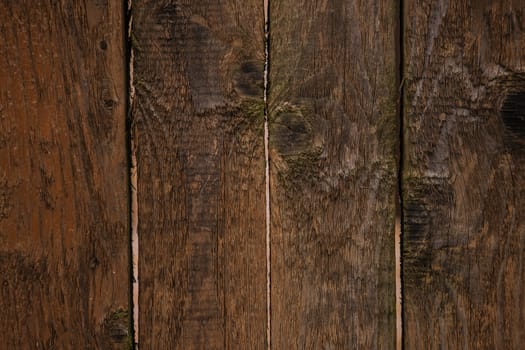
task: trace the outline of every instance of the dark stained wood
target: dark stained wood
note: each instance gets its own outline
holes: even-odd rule
[[[129,344],[128,333],[128,204],[127,163],[125,133],[126,88],[123,47],[123,4],[112,1],[0,1],[0,311],[0,349],[127,349]]]
[[[270,87],[269,91],[271,166],[271,277],[272,349],[395,349],[395,284],[394,235],[396,171],[398,69],[396,59],[397,2],[388,0],[360,1],[294,1],[272,0],[270,4]]]
[[[404,149],[404,234],[403,239],[404,335],[405,349],[522,349],[525,343],[524,245],[525,241],[525,105],[525,2],[518,0],[484,1],[470,0],[443,1],[421,0],[405,0],[404,16],[405,28],[404,47],[405,93],[404,104],[405,136]]]
[[[133,20],[134,84],[136,91],[133,108],[138,178],[139,243],[140,247],[139,270],[139,344],[142,349],[261,349],[265,347],[266,335],[265,196],[263,130],[263,77],[264,61],[263,12],[262,1],[152,1],[138,0],[133,2]]]

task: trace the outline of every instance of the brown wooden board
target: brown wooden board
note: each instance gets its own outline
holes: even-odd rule
[[[395,1],[387,0],[361,1],[294,1],[272,0],[270,6],[270,74],[269,78],[271,219],[271,349],[395,349],[395,276],[394,243],[395,195],[397,183],[396,157],[398,119],[397,115],[398,87],[396,52],[396,36],[399,10]]]
[[[126,86],[125,77],[123,4],[111,1],[0,1],[0,341],[1,349],[127,349],[129,344],[128,333],[128,249],[129,243],[127,163],[125,132]]]
[[[525,2],[519,0],[483,1],[471,0],[442,1],[424,0],[404,0],[404,69],[405,73],[403,195],[404,222],[403,229],[404,343],[406,349],[522,349],[525,343],[525,279],[524,259],[525,228]]]
[[[266,342],[265,187],[264,170],[263,123],[264,21],[262,1],[155,1],[135,0],[133,4],[132,42],[134,59],[133,81],[136,93],[132,109],[135,137],[138,178],[139,292],[139,346],[143,349],[263,349]]]

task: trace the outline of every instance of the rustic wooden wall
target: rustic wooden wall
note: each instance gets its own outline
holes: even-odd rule
[[[270,4],[270,68],[269,85],[271,217],[272,349],[395,349],[395,292],[394,227],[397,179],[398,112],[398,68],[396,58],[398,10],[395,0],[358,1],[294,1],[272,0]]]
[[[130,115],[137,170],[138,226],[140,250],[139,339],[141,349],[392,349],[396,348],[394,224],[398,188],[401,184],[402,218],[403,346],[408,349],[520,349],[525,343],[525,287],[525,4],[520,0],[404,0],[401,9],[397,0],[269,1],[269,42],[265,42],[265,1],[134,0],[132,6],[131,43],[134,97]],[[127,349],[130,345],[128,307],[130,299],[130,210],[128,162],[131,157],[126,138],[127,72],[124,3],[113,1],[34,1],[0,1],[0,333],[0,348],[17,349]],[[266,187],[269,183],[270,246],[266,241]],[[268,100],[264,100],[264,59],[269,59]],[[269,160],[265,158],[265,116],[268,121]],[[267,252],[271,252],[271,285],[267,285]]]
[[[405,349],[521,349],[525,343],[524,271],[525,217],[525,2],[518,0],[489,1],[461,0],[452,1],[406,0],[404,10],[404,70],[405,81],[404,114],[405,154],[403,167],[404,203],[403,268]]]
[[[139,342],[142,349],[263,349],[266,345],[266,306],[265,163],[263,141],[264,21],[262,1],[152,1],[138,0],[133,2],[133,21],[132,42],[135,59],[133,79],[136,91],[133,108],[138,180],[139,241],[140,247],[139,272]]]
[[[127,349],[129,344],[128,333],[128,206],[127,161],[125,137],[125,110],[127,102],[125,75],[123,5],[112,1],[0,1],[0,316],[0,349]]]

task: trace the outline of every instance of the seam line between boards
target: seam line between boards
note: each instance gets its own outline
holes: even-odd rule
[[[269,69],[269,0],[263,0],[264,22],[264,93],[263,97],[264,101],[264,145],[265,167],[265,204],[266,224],[265,228],[266,238],[266,314],[267,322],[266,326],[267,348],[269,350],[271,349],[271,233],[270,190],[270,171],[269,148],[269,128],[268,93],[269,79],[268,75]]]
[[[132,10],[132,0],[127,0],[125,23],[126,27],[126,52],[128,68],[127,78],[128,88],[127,126],[129,159],[129,166],[128,171],[130,192],[130,264],[131,298],[130,307],[130,335],[131,349],[135,350],[139,350],[139,305],[138,301],[139,287],[138,264],[139,260],[138,223],[137,165],[134,125],[133,106],[135,95],[134,79],[133,78],[134,53],[132,39],[132,27],[133,23]]]
[[[403,173],[404,151],[404,97],[405,93],[404,84],[405,80],[404,63],[404,29],[405,25],[404,20],[404,0],[400,0],[398,14],[398,38],[397,42],[398,50],[398,62],[399,106],[398,111],[399,115],[398,148],[398,162],[397,185],[397,199],[396,228],[395,232],[397,241],[396,248],[396,268],[398,271],[396,274],[396,302],[396,327],[398,328],[396,332],[396,346],[397,350],[404,350],[404,330],[403,307],[404,303],[403,292],[403,222],[404,218],[403,205]]]

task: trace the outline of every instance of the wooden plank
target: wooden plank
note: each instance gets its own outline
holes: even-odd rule
[[[269,84],[271,187],[271,324],[273,349],[395,349],[395,282],[394,237],[396,174],[398,68],[396,64],[396,36],[398,13],[396,2],[388,0],[360,1],[292,1],[272,0],[270,4],[270,73]]]
[[[404,213],[403,260],[405,349],[521,349],[525,343],[524,277],[525,209],[525,3],[520,0],[483,1],[467,0],[448,1],[406,0],[404,11],[405,30],[404,45],[406,92],[404,100],[405,139],[404,146]]]
[[[139,345],[144,349],[263,349],[266,341],[265,195],[263,132],[263,108],[264,35],[262,2],[254,0],[204,1],[152,1],[138,0],[133,3],[133,20],[134,84],[136,92],[133,109],[138,177],[139,247]]]
[[[125,133],[126,87],[123,42],[123,5],[112,1],[0,1],[0,315],[1,348],[9,349],[128,349],[128,247],[129,243],[127,165]]]

